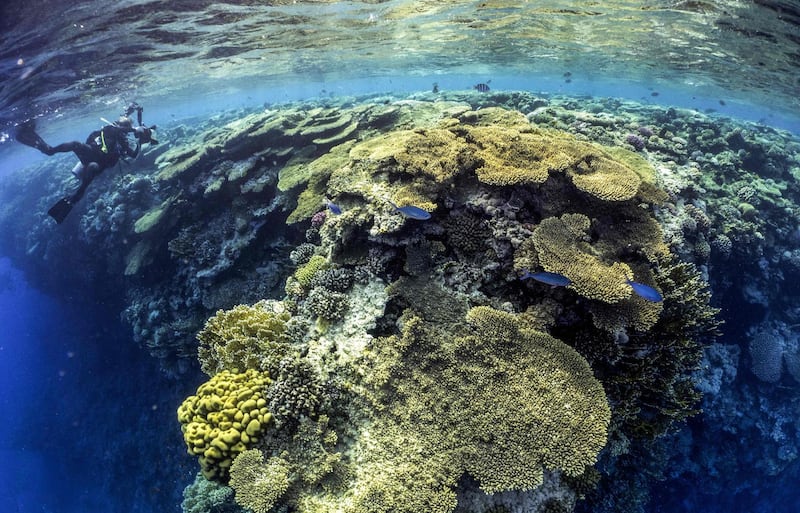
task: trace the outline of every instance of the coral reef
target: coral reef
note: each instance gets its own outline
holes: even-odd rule
[[[41,288],[98,289],[119,305],[137,340],[173,375],[198,365],[214,380],[256,371],[264,376],[259,398],[272,419],[251,444],[206,459],[205,472],[223,481],[235,467],[238,504],[255,510],[332,511],[571,511],[587,496],[595,511],[643,511],[653,482],[686,474],[718,488],[723,476],[752,479],[733,467],[751,467],[767,476],[785,474],[798,455],[796,382],[800,369],[796,327],[800,322],[795,283],[800,281],[800,144],[789,134],[691,111],[599,98],[580,99],[515,92],[444,92],[399,98],[340,99],[292,104],[273,110],[233,113],[193,126],[175,127],[176,140],[144,155],[142,169],[98,182],[59,233],[38,219],[10,221],[9,212],[40,211],[36,203],[57,199],[60,188],[40,168],[20,181],[44,199],[12,196],[0,214],[2,241],[41,278]],[[689,419],[703,408],[705,425],[724,440],[764,444],[764,453],[748,463],[714,449],[692,455],[703,435]],[[225,487],[184,507],[234,508]],[[571,282],[558,288],[521,277],[524,271],[559,273]],[[710,289],[732,328],[722,344],[716,344],[719,311],[711,305]],[[648,302],[633,293],[629,280],[656,288],[664,301]],[[192,410],[209,433],[217,421],[199,411],[199,391]],[[199,479],[189,496],[202,495],[207,482]],[[54,261],[77,272],[55,274]],[[198,447],[210,450],[211,436]]]

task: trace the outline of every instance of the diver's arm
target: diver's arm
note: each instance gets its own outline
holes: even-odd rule
[[[132,149],[128,145],[126,149],[126,153],[129,157],[134,158],[138,156],[141,146],[141,144],[138,138],[136,140],[136,145],[134,149]]]

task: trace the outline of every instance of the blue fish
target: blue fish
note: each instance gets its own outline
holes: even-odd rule
[[[395,209],[397,211],[407,218],[418,220],[427,220],[431,218],[431,214],[428,212],[418,207],[414,206],[407,206],[399,207],[390,201],[389,202]]]
[[[326,199],[324,203],[327,208],[335,215],[339,215],[342,213],[342,209],[336,204],[333,203]]]
[[[553,286],[567,286],[572,283],[570,279],[561,274],[543,271],[532,273],[528,271],[525,271],[520,278],[520,280],[531,279]]]
[[[629,280],[627,282],[632,288],[635,293],[642,298],[648,301],[655,302],[663,302],[663,296],[654,288],[650,286],[640,283]]]

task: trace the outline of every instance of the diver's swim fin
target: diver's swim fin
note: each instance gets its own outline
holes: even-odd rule
[[[36,132],[36,124],[34,118],[20,125],[17,129],[15,134],[15,139],[22,144],[32,147],[48,155],[53,155],[53,150]]]
[[[61,224],[70,212],[73,207],[73,203],[67,198],[63,198],[55,204],[48,210],[48,214],[55,220],[57,224]]]

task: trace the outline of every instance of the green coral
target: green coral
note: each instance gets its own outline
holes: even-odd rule
[[[302,288],[308,288],[311,284],[313,279],[317,273],[326,268],[328,264],[326,258],[320,255],[313,255],[307,263],[298,268],[295,272],[293,276]]]
[[[189,454],[197,455],[204,476],[209,479],[225,482],[234,457],[257,443],[272,420],[272,414],[268,411],[265,390],[270,381],[268,374],[251,369],[237,375],[226,370],[219,373],[198,387],[196,394],[188,397],[178,409],[177,414]]]
[[[230,470],[230,485],[235,491],[235,499],[238,504],[251,510],[255,513],[268,513],[287,490],[290,484],[289,474],[290,468],[289,463],[278,457],[272,457],[265,464],[262,452],[256,449],[250,449],[239,454],[235,459]]]
[[[234,513],[238,511],[238,507],[233,503],[233,490],[227,486],[221,484],[207,479],[199,472],[195,478],[194,482],[186,487],[183,492],[183,499],[181,507],[183,513]]]
[[[221,310],[208,320],[197,336],[199,341],[198,356],[202,370],[211,377],[223,370],[242,372],[248,369],[266,370],[275,373],[277,364],[289,351],[290,336],[287,332],[287,324],[291,317],[281,302],[263,300],[251,306],[239,305],[229,310]]]

